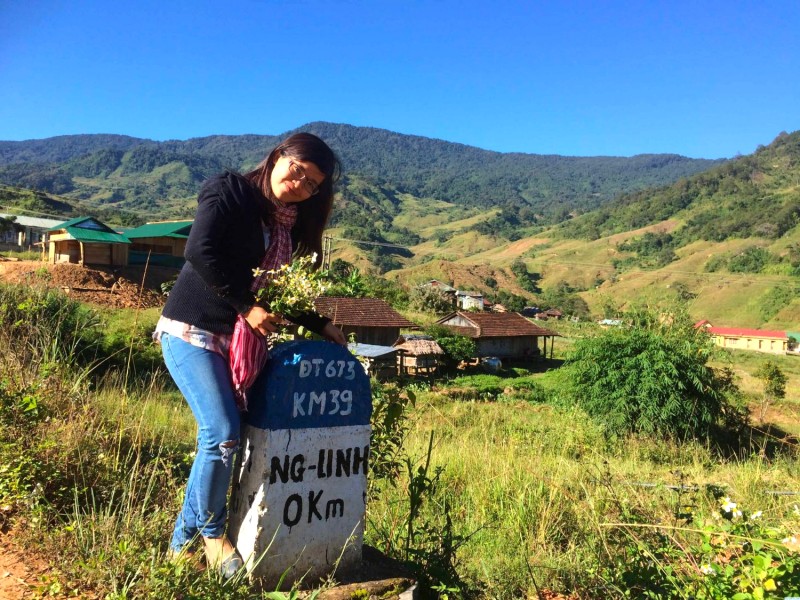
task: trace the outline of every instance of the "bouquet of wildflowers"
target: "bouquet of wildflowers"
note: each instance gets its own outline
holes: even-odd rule
[[[327,273],[313,268],[317,257],[316,253],[312,255],[296,258],[290,263],[273,270],[253,269],[256,279],[262,278],[263,283],[255,292],[256,301],[272,312],[292,317],[314,310],[314,300],[325,292],[330,286],[327,277]]]
[[[291,317],[296,317],[303,313],[314,311],[314,300],[324,292],[328,286],[325,272],[312,269],[317,258],[316,254],[298,258],[287,264],[273,270],[266,270],[258,268],[253,270],[255,279],[252,286],[257,302],[272,312]],[[235,324],[229,354],[229,364],[231,377],[237,404],[242,411],[247,409],[247,390],[252,386],[268,357],[267,339],[255,333],[243,316],[239,315]],[[286,331],[271,336],[273,342],[282,339],[288,339]]]

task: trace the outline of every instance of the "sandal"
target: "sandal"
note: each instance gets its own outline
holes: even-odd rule
[[[234,577],[244,566],[243,560],[235,550],[235,552],[222,561],[219,567],[219,571],[223,579],[228,580]]]
[[[206,553],[207,563],[211,568],[216,569],[225,580],[232,578],[244,565],[243,560],[235,548],[225,536],[221,538],[204,538],[204,542],[206,546]],[[227,557],[222,558],[224,552],[228,552]]]

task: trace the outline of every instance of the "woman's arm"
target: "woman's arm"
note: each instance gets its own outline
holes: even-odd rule
[[[230,254],[226,251],[238,230],[235,224],[238,220],[240,224],[244,219],[242,212],[233,209],[221,182],[217,181],[214,185],[208,185],[201,190],[198,200],[198,207],[185,250],[185,258],[208,286],[235,308],[238,313],[243,314],[249,310],[254,302],[253,293],[234,278],[235,269]]]
[[[304,313],[295,317],[286,317],[289,321],[302,326],[332,342],[342,345],[346,345],[347,341],[344,335],[340,329],[334,325],[330,319],[313,312]]]

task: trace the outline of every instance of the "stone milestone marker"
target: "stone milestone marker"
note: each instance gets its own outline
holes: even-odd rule
[[[276,585],[285,571],[284,585],[289,586],[298,578],[312,583],[336,570],[340,572],[359,565],[361,560],[364,524],[372,406],[369,381],[361,364],[341,345],[319,341],[294,341],[277,346],[272,352],[267,367],[248,394],[249,408],[243,416],[241,466],[234,476],[230,516],[230,533],[251,575],[267,585]]]

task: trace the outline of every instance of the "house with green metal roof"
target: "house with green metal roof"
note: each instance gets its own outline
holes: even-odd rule
[[[128,249],[130,242],[128,238],[112,229],[94,217],[78,217],[48,229],[48,257],[50,263],[68,262],[86,265],[103,265],[124,266],[128,264]]]
[[[126,232],[126,236],[131,242],[129,254],[129,264],[133,265],[146,264],[179,268],[185,263],[184,254],[186,243],[193,221],[172,221],[148,223]]]

